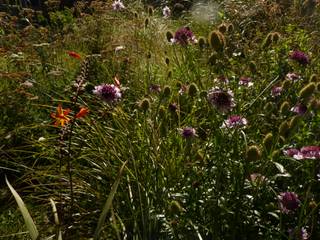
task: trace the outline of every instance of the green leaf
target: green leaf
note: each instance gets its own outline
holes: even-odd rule
[[[35,224],[34,223],[32,218],[28,210],[23,201],[19,195],[11,185],[8,180],[6,176],[5,178],[6,182],[17,203],[20,210],[22,214],[26,225],[32,240],[36,240],[38,239],[39,233]]]
[[[108,197],[102,212],[99,218],[98,222],[94,235],[93,239],[96,240],[98,240],[101,231],[107,215],[111,207],[112,202],[116,192],[125,166],[127,162],[128,161],[124,162],[120,169],[117,177],[111,189],[111,191]]]

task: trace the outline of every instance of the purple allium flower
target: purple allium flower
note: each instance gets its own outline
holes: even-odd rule
[[[186,127],[182,129],[180,129],[180,131],[182,136],[187,139],[187,138],[191,138],[196,136],[196,130],[194,128],[190,127]]]
[[[287,73],[286,75],[286,79],[290,80],[294,82],[299,81],[297,80],[301,80],[301,76],[295,73]]]
[[[179,29],[175,32],[174,38],[172,39],[171,40],[172,43],[179,43],[181,45],[188,45],[190,43],[196,43],[197,41],[193,33],[190,29],[189,27],[183,27]]]
[[[279,194],[278,197],[280,208],[282,212],[287,214],[292,212],[296,210],[300,205],[300,201],[297,194],[293,192],[283,192]]]
[[[305,146],[300,149],[300,152],[303,157],[303,159],[320,159],[320,146]]]
[[[290,57],[289,55],[290,59],[294,60],[303,65],[307,65],[310,61],[309,62],[309,58],[307,54],[301,51],[296,50],[292,52],[291,51]]]
[[[169,18],[171,15],[171,11],[169,7],[167,6],[165,6],[162,11],[164,18]]]
[[[125,9],[125,7],[121,0],[115,0],[112,5],[113,9],[113,10],[118,11],[123,10],[121,9]]]
[[[149,91],[153,93],[160,93],[161,92],[161,88],[159,84],[151,84],[149,87]]]
[[[221,127],[224,128],[238,128],[245,127],[247,124],[247,120],[244,118],[238,115],[232,115],[226,120],[225,120]]]
[[[271,91],[271,95],[274,97],[280,96],[282,91],[283,91],[283,88],[280,86],[274,86]]]
[[[122,95],[121,96],[121,91],[118,87],[113,84],[103,84],[101,85],[95,86],[95,88],[93,91],[94,94],[102,98],[105,102],[110,103],[114,103],[120,100]]]
[[[246,86],[244,87],[249,87],[253,85],[252,80],[250,77],[241,77],[239,81],[239,85]]]
[[[309,235],[306,229],[307,228],[302,227],[301,229],[295,228],[297,229],[290,229],[288,230],[289,236],[290,239],[295,240],[307,240],[309,237]]]
[[[295,113],[299,115],[304,115],[307,111],[308,110],[307,106],[303,105],[305,104],[299,103],[292,108],[290,110]]]
[[[217,88],[213,88],[209,90],[208,93],[207,97],[210,104],[211,104],[215,107],[220,111],[223,112],[227,112],[231,110],[235,105],[234,99],[233,96],[233,92],[230,90],[224,90]]]
[[[178,107],[177,103],[170,103],[169,106],[169,110],[172,112],[176,112],[178,108]]]

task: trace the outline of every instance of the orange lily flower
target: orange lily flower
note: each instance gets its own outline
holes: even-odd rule
[[[67,54],[71,57],[77,59],[81,59],[81,58],[80,54],[77,53],[73,51],[67,51]]]
[[[70,117],[69,119],[68,115],[71,111],[70,109],[66,109],[64,110],[61,105],[60,103],[57,108],[57,112],[55,113],[51,113],[50,116],[55,120],[54,125],[57,126],[61,125],[62,127],[70,121]]]
[[[89,111],[87,108],[81,108],[79,112],[75,115],[75,118],[79,118],[83,117],[87,115]]]

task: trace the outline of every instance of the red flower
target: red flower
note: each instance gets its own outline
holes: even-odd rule
[[[71,57],[77,59],[81,59],[81,58],[80,54],[77,53],[73,51],[67,51],[67,54]]]
[[[90,111],[86,108],[81,108],[79,112],[75,115],[75,118],[80,118],[86,116],[89,112]]]
[[[64,110],[61,105],[62,104],[59,104],[57,109],[56,113],[52,113],[50,114],[51,118],[55,119],[54,125],[57,126],[61,125],[62,127],[70,121],[70,117],[69,119],[68,115],[71,111],[70,109],[66,109]]]

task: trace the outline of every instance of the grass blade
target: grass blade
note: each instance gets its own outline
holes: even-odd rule
[[[102,212],[99,218],[98,222],[94,235],[93,239],[96,240],[98,240],[101,231],[107,215],[111,207],[112,202],[116,192],[121,179],[122,173],[127,162],[128,161],[124,162],[120,169],[117,177],[111,189],[111,191],[108,197]]]
[[[39,233],[35,224],[34,223],[32,218],[28,210],[23,201],[19,195],[11,185],[8,180],[7,177],[5,177],[6,183],[14,197],[22,214],[26,225],[32,240],[37,240],[39,235]]]

